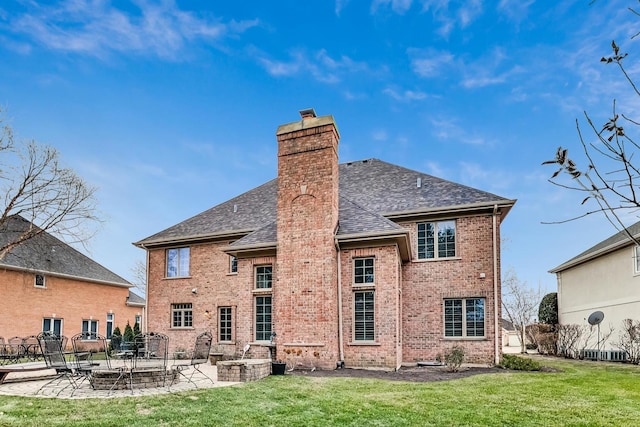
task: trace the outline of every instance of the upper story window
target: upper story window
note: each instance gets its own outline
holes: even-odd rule
[[[375,261],[373,257],[363,258],[354,259],[354,285],[374,285],[375,281],[374,262]]]
[[[456,224],[455,220],[444,221],[417,223],[418,233],[418,259],[427,259],[448,258],[456,256]]]
[[[640,274],[640,246],[635,246],[634,249],[634,273],[636,274]]]
[[[182,248],[174,248],[166,250],[166,264],[167,268],[166,273],[166,277],[185,277],[189,276],[190,251],[190,247],[184,247]]]
[[[477,337],[485,337],[485,298],[469,298],[467,299],[444,299],[444,333],[445,337],[454,338]]]
[[[35,277],[34,287],[39,287],[43,288],[47,286],[46,285],[45,276],[41,274],[36,274]]]
[[[272,288],[272,265],[266,265],[264,266],[257,266],[255,270],[255,289],[268,289]]]
[[[230,265],[229,269],[230,273],[237,273],[238,271],[238,261],[236,257],[234,256],[230,256]]]

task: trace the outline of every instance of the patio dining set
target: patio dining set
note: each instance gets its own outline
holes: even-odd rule
[[[45,364],[41,369],[55,370],[55,376],[45,383],[36,393],[40,393],[48,387],[55,386],[58,395],[64,390],[71,388],[71,395],[86,382],[95,390],[116,390],[129,389],[133,392],[135,388],[165,387],[169,389],[182,377],[198,388],[193,376],[197,372],[210,382],[214,381],[199,369],[199,365],[208,361],[212,340],[210,332],[205,332],[197,336],[189,359],[175,360],[170,364],[168,354],[168,337],[162,333],[148,332],[139,334],[130,342],[109,341],[103,336],[94,332],[82,332],[71,337],[71,350],[67,349],[67,337],[44,333],[18,340],[12,338],[8,342],[0,341],[0,364],[0,371],[9,372],[19,372],[19,365],[8,366],[26,361],[44,360]]]

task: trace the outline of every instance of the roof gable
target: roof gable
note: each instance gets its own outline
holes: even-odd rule
[[[0,262],[0,267],[41,272],[115,285],[131,287],[129,282],[48,233],[44,232],[22,243],[8,253]],[[30,226],[30,222],[19,216],[13,216],[8,218],[0,230],[0,244],[5,244],[12,241]]]

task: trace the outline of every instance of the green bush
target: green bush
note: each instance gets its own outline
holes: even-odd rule
[[[454,346],[452,349],[445,353],[444,360],[449,371],[453,372],[457,372],[462,364],[464,360],[464,348],[460,346]]]
[[[517,356],[516,355],[504,354],[500,366],[506,369],[525,371],[539,371],[541,367],[540,363],[534,360]]]
[[[538,318],[540,323],[554,325],[558,324],[558,305],[557,294],[555,291],[544,296],[540,303],[539,308]]]

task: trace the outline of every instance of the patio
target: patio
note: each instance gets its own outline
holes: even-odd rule
[[[64,380],[58,381],[48,385],[41,390],[40,389],[56,375],[54,369],[36,371],[16,372],[10,373],[4,383],[0,385],[0,395],[70,399],[107,398],[122,397],[146,396],[234,385],[241,383],[235,382],[217,381],[217,368],[207,363],[199,366],[202,372],[214,381],[211,381],[203,375],[196,373],[192,379],[198,387],[181,377],[171,387],[151,387],[128,389],[100,390],[94,390],[87,379],[82,381],[77,389],[69,386],[69,382]],[[29,368],[46,366],[43,362],[30,362],[10,366],[14,368],[24,367]],[[112,365],[116,366],[122,361],[112,361]],[[172,364],[167,367],[171,368]]]

